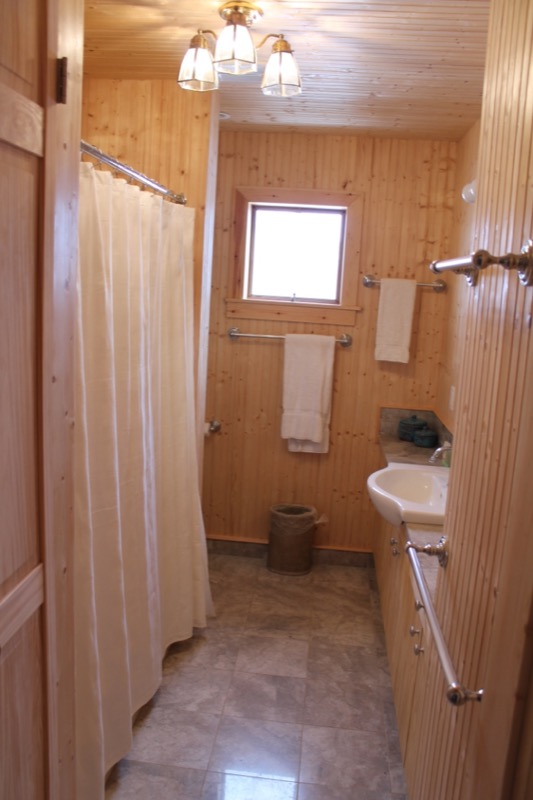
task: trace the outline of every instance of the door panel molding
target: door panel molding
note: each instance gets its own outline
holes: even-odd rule
[[[20,629],[34,612],[42,605],[44,598],[44,586],[43,567],[40,563],[0,601],[0,656],[2,650],[15,633]]]

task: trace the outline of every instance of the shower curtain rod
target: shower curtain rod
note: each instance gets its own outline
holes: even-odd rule
[[[115,170],[130,177],[132,179],[151,189],[164,195],[165,199],[178,204],[186,205],[187,201],[185,195],[175,193],[164,186],[125,164],[104,153],[94,146],[82,140],[80,140],[80,151],[110,166]]]

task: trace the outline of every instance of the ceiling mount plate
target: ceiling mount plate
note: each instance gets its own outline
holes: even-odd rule
[[[241,2],[226,2],[219,7],[219,15],[226,21],[231,21],[236,15],[244,18],[247,26],[251,26],[256,21],[263,15],[262,9],[256,4],[245,0],[241,0]]]

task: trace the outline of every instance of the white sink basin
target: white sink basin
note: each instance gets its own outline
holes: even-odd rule
[[[385,468],[371,474],[367,480],[367,486],[372,502],[380,514],[393,525],[400,526],[402,522],[442,525],[444,520],[449,475],[450,469],[445,467],[392,463]]]

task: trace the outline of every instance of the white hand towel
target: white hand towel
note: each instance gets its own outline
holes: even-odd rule
[[[330,418],[335,338],[331,336],[288,334],[285,338],[281,437],[289,440],[288,449],[295,452],[311,452],[326,453],[329,448],[329,426]]]
[[[407,363],[409,360],[409,353],[416,288],[416,281],[401,279],[380,279],[380,295],[376,335],[375,360]]]

